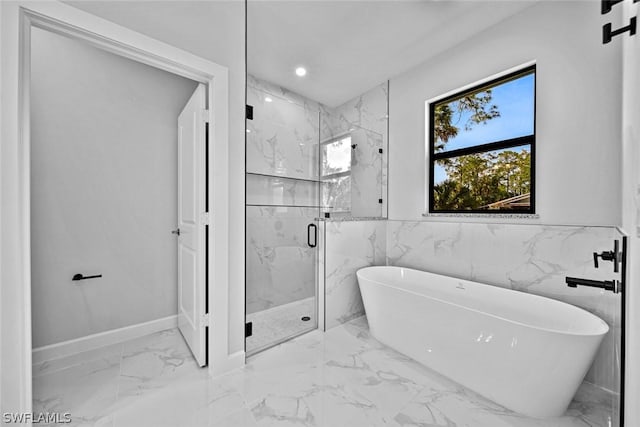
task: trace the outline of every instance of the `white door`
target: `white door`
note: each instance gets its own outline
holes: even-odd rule
[[[178,326],[199,365],[204,367],[207,363],[206,356],[206,341],[207,325],[205,320],[206,300],[205,253],[205,204],[206,160],[205,156],[206,128],[205,114],[206,104],[206,88],[200,83],[178,118],[178,229],[173,232],[177,234],[178,248]]]

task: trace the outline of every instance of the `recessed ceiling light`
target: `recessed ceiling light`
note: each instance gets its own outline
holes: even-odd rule
[[[297,67],[295,71],[296,75],[300,76],[301,77],[306,75],[307,71],[304,67]]]
[[[273,101],[272,98],[268,97],[265,97],[265,101],[270,103],[271,102]]]

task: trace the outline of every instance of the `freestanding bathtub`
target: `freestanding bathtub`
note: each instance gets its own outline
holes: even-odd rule
[[[564,413],[593,361],[597,350],[609,327],[603,320],[586,311],[566,303],[521,292],[411,269],[396,267],[369,267],[358,270],[357,276],[371,333],[374,338],[440,373],[513,411],[535,417],[555,417]]]

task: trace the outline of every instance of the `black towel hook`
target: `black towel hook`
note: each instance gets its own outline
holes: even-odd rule
[[[72,281],[77,281],[96,278],[101,278],[102,276],[102,274],[89,276],[84,276],[82,275],[84,274],[78,273],[72,277]]]

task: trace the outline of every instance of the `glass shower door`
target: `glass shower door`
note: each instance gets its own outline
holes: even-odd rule
[[[319,110],[290,94],[283,95],[283,90],[267,82],[248,77],[248,104],[252,112],[247,120],[246,209],[246,320],[247,324],[246,353],[250,355],[306,332],[317,328],[317,279],[319,195],[318,170]]]

